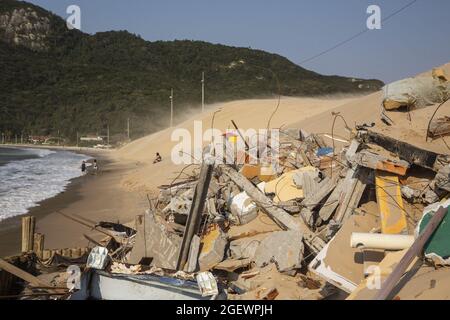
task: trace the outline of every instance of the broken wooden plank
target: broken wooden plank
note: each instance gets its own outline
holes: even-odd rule
[[[36,222],[35,217],[31,216],[24,216],[26,217],[22,217],[22,252],[25,253],[29,252],[33,250],[34,239],[35,225]]]
[[[429,222],[425,229],[419,236],[411,247],[406,253],[400,261],[393,271],[382,285],[380,290],[375,297],[374,300],[385,300],[389,298],[397,284],[411,263],[423,250],[425,245],[438,227],[446,215],[449,209],[441,207],[434,215]]]
[[[23,270],[15,266],[0,258],[0,268],[25,281],[34,287],[45,288],[46,291],[53,293],[61,293],[61,290],[51,289],[52,285],[42,280]]]
[[[325,244],[324,241],[316,236],[301,219],[296,219],[296,220],[283,210],[274,205],[272,201],[268,198],[255,186],[248,180],[231,167],[227,165],[221,165],[220,167],[223,173],[227,175],[230,179],[251,197],[260,208],[282,228],[285,230],[295,230],[300,232],[303,234],[304,240],[307,245],[312,252],[317,253],[323,248]]]
[[[35,233],[34,235],[33,244],[33,250],[40,259],[42,258],[43,254],[45,237],[44,235],[39,233]]]
[[[192,239],[199,230],[204,207],[214,167],[214,162],[205,160],[202,165],[197,185],[195,189],[191,207],[190,210],[183,239],[177,264],[177,270],[182,270],[188,259]]]
[[[367,168],[384,171],[396,174],[402,176],[404,176],[410,167],[409,163],[403,160],[392,158],[394,157],[389,157],[372,152],[369,150],[363,150],[351,157],[351,162]]]
[[[378,203],[381,220],[381,227],[382,233],[389,234],[406,234],[408,233],[406,216],[402,196],[399,180],[397,175],[386,173],[380,171],[376,171],[375,178],[377,203]]]

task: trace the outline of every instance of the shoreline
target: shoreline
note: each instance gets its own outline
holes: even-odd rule
[[[68,151],[78,153],[88,153],[85,155],[96,155],[101,154],[112,153],[118,149],[99,149],[87,147],[65,146],[44,145],[24,144],[0,144],[0,148],[17,148],[40,149],[45,149],[55,151]]]
[[[139,209],[138,195],[124,192],[120,184],[123,174],[132,168],[130,164],[117,163],[108,151],[94,149],[95,151],[84,149],[72,150],[57,148],[52,150],[67,151],[84,154],[91,159],[95,157],[99,161],[100,171],[98,175],[89,174],[79,177],[70,180],[64,191],[50,198],[44,200],[28,210],[26,214],[8,218],[0,222],[0,257],[9,256],[20,253],[21,247],[21,218],[30,214],[36,217],[36,232],[45,235],[45,249],[67,248],[81,246],[87,246],[88,242],[84,238],[83,234],[91,232],[88,228],[79,225],[55,212],[62,211],[72,214],[83,215],[87,218],[98,222],[102,220],[127,222],[133,220],[135,215],[142,213]],[[135,209],[131,211],[129,217],[125,205]],[[108,209],[107,203],[111,204],[109,214],[105,214]],[[29,147],[24,145],[14,145],[14,147]],[[12,145],[1,145],[7,147]]]

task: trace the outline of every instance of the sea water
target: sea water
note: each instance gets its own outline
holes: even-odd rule
[[[1,148],[0,150],[0,221],[11,217],[26,214],[30,208],[35,207],[40,202],[44,200],[55,196],[64,191],[72,179],[81,176],[81,162],[90,158],[88,156],[65,151],[56,151],[44,149],[20,148]]]

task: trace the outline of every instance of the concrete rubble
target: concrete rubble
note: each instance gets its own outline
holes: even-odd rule
[[[375,124],[358,124],[350,130],[347,142],[338,141],[297,128],[281,130],[278,168],[273,168],[259,157],[255,163],[219,164],[221,159],[214,158],[211,146],[198,170],[186,180],[179,180],[160,188],[160,193],[145,214],[137,218],[132,236],[123,237],[109,236],[109,251],[112,258],[125,264],[129,273],[156,272],[169,277],[193,277],[201,272],[209,272],[216,279],[221,298],[237,300],[250,299],[369,299],[450,298],[448,292],[441,289],[450,284],[450,235],[446,224],[449,218],[440,208],[450,211],[449,195],[450,191],[450,150],[438,150],[434,144],[437,135],[449,135],[448,130],[425,132],[421,129],[413,134],[425,142],[418,143],[396,135],[403,128],[386,120],[395,117],[414,118],[414,101],[407,99],[408,110],[401,110],[402,102],[393,94],[379,103],[386,106]],[[369,285],[381,271],[383,280],[378,288],[372,290]],[[425,273],[437,283],[433,288],[419,278]],[[430,117],[436,104],[421,103],[417,109],[430,108]],[[404,82],[393,86],[400,97]],[[432,229],[428,221],[440,219],[432,222],[441,228]],[[405,278],[401,281],[395,277],[398,273]]]

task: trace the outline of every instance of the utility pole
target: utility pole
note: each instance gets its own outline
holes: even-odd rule
[[[107,126],[107,143],[109,147],[110,141],[110,134],[109,123]]]
[[[128,140],[130,140],[130,118],[128,118],[127,121],[127,130]]]
[[[77,130],[76,135],[76,146],[78,149],[79,145],[79,134]]]
[[[171,94],[169,98],[170,98],[171,109],[170,122],[170,127],[173,127],[173,114],[174,116],[173,100],[174,98],[173,89],[171,89]]]
[[[202,84],[202,114],[205,110],[205,74],[206,73],[202,72],[202,82],[201,80]]]
[[[15,143],[17,146],[18,142],[18,137],[16,133],[15,138]]]

